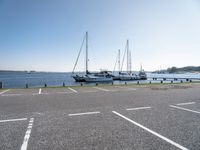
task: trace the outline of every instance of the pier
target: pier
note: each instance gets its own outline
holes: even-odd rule
[[[200,80],[200,78],[188,78],[174,77],[148,77],[148,80],[161,80],[165,81],[168,80],[172,80],[176,81],[183,80],[187,81],[194,80]]]

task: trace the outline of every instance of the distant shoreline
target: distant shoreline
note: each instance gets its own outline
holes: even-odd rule
[[[200,66],[195,67],[197,66],[187,66],[185,67],[178,68],[176,67],[172,67],[167,69],[154,71],[151,73],[169,74],[178,74],[193,73],[200,73]]]

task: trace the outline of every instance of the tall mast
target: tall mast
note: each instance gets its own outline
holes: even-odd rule
[[[129,70],[131,74],[132,63],[131,56],[131,50],[129,53],[129,62],[130,60],[129,65]]]
[[[127,40],[127,72],[129,72],[129,40]]]
[[[118,51],[118,70],[120,73],[120,48]]]
[[[86,32],[86,74],[88,74],[88,32]]]

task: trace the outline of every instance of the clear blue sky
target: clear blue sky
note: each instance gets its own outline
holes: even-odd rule
[[[130,49],[132,52],[132,70],[138,70],[141,62],[145,70],[156,70],[160,68],[165,68],[173,66],[181,67],[189,65],[200,66],[200,0],[0,0],[0,70],[4,69],[9,70],[26,70],[49,71],[71,71],[75,62],[85,31],[89,31],[89,55],[90,59],[89,66],[90,70],[106,69],[113,70],[114,65],[116,58],[118,49],[124,50],[127,37],[130,42]],[[84,53],[82,53],[80,61],[77,70],[84,70]]]

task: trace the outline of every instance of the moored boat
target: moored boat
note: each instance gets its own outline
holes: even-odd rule
[[[88,56],[88,32],[86,32],[86,33],[83,40],[80,51],[79,50],[78,56],[75,63],[72,74],[72,79],[73,77],[76,82],[108,82],[113,81],[112,76],[108,71],[103,71],[96,73],[92,73],[88,71],[88,59],[89,61]],[[86,68],[86,71],[84,75],[75,74],[74,71],[75,69],[80,55],[84,41],[86,41],[86,66],[85,64]]]
[[[120,80],[124,81],[133,80],[138,80],[139,79],[137,75],[133,73],[129,73],[131,74],[125,72],[124,73],[120,73],[119,76]]]
[[[138,75],[140,80],[147,80],[147,75],[144,70],[143,68],[142,70],[142,66],[141,64],[141,68]]]
[[[139,78],[142,80],[147,80],[147,76],[145,72],[144,71],[140,71],[139,74]]]
[[[133,80],[138,80],[138,76],[135,74],[131,72],[131,53],[129,49],[129,40],[127,40],[126,47],[125,49],[122,63],[121,68],[119,71],[119,74],[114,77],[115,80],[120,80],[124,81]],[[122,72],[123,64],[125,56],[126,53],[127,57],[127,70],[126,72]],[[120,65],[120,50],[118,55],[119,67]]]
[[[112,82],[113,81],[112,77],[108,76],[100,76],[90,75],[86,75],[85,77],[85,81],[88,82]]]
[[[83,75],[73,74],[72,76],[76,82],[85,82],[86,80],[85,79],[85,75]]]

